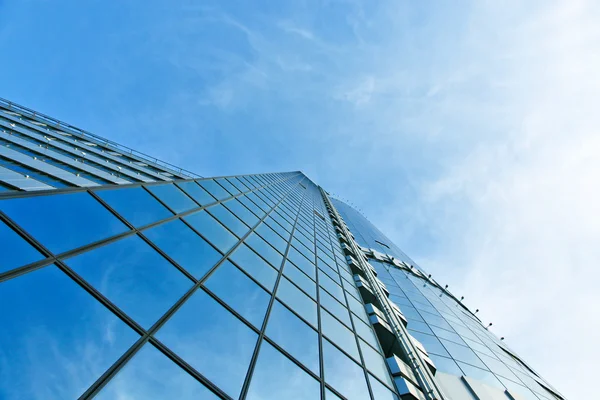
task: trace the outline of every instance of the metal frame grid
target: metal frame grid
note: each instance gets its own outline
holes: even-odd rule
[[[214,393],[224,399],[231,399],[224,391],[195,369],[182,358],[153,336],[197,290],[202,290],[259,335],[242,389],[240,399],[246,398],[261,345],[264,339],[305,372],[320,382],[322,397],[326,389],[343,399],[343,395],[325,381],[323,362],[322,340],[326,340],[322,333],[319,277],[321,272],[318,266],[318,241],[327,240],[327,245],[334,258],[340,257],[339,250],[335,250],[333,229],[323,217],[325,227],[317,228],[317,209],[324,214],[321,196],[313,183],[301,173],[295,172],[276,179],[262,175],[247,176],[264,184],[255,188],[248,186],[250,190],[179,213],[172,209],[147,188],[158,185],[170,185],[174,183],[209,180],[180,180],[172,182],[160,182],[105,186],[101,188],[69,188],[40,192],[16,192],[0,195],[0,200],[18,198],[81,192],[86,192],[129,228],[126,232],[58,254],[53,253],[5,214],[0,211],[0,220],[16,232],[43,255],[44,259],[0,273],[0,284],[49,265],[55,265],[132,329],[140,335],[139,339],[115,362],[81,395],[81,399],[93,398],[126,364],[142,347],[148,342]],[[137,235],[193,282],[193,286],[161,317],[148,330],[144,328],[65,263],[63,259],[96,249],[124,238]],[[198,235],[209,243],[211,242],[183,218],[216,205],[253,193],[260,195],[262,190],[272,191],[278,199],[252,227],[201,278],[197,279],[143,234],[147,230],[177,219],[181,220]],[[297,204],[287,245],[262,325],[259,329],[252,326],[234,309],[203,285],[218,268],[228,259],[256,284],[262,287],[259,282],[228,257],[273,213],[287,214],[287,218],[292,218],[288,205]],[[274,341],[265,335],[265,331],[290,248],[297,231],[308,228],[302,224],[307,224],[314,236],[312,240],[314,257],[312,261],[316,270],[317,307],[320,366],[320,374],[316,375]],[[98,195],[102,190],[141,187],[161,204],[174,213],[174,215],[137,228],[121,215]],[[367,385],[371,391],[367,370],[353,320],[350,319]],[[293,308],[282,302],[294,315],[304,320]],[[346,355],[346,353],[333,339],[329,341]],[[345,307],[348,306],[348,292],[344,290]],[[297,200],[298,191],[303,192],[301,201]],[[328,232],[327,239],[319,229]],[[310,215],[309,220],[312,224],[307,223],[306,214]]]

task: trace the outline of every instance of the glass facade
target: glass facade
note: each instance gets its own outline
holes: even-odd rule
[[[354,209],[330,197],[301,172],[294,172],[202,178],[3,100],[0,104],[0,121],[4,149],[0,154],[0,363],[0,399],[237,399],[276,400],[525,399],[563,399],[555,390],[486,329],[475,316],[420,269],[405,254]],[[94,158],[72,158],[81,149]]]

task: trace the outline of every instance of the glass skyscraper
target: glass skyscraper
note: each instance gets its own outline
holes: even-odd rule
[[[0,107],[0,399],[150,399],[347,400],[450,399],[455,400],[560,399],[564,398],[501,340],[495,337],[468,308],[437,282],[352,207],[332,197],[300,171],[204,178],[2,99]]]

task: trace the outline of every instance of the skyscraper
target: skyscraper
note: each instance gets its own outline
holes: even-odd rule
[[[564,399],[559,393],[482,324],[472,312],[414,262],[352,207],[334,198],[299,171],[291,172],[204,178],[3,100],[0,109],[1,138],[0,163],[0,398],[5,399],[337,399],[361,400],[426,399]]]

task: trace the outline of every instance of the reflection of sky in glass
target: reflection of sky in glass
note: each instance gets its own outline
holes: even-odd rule
[[[168,184],[148,186],[148,189],[164,203],[170,208],[177,213],[185,212],[199,206],[193,201],[183,192],[178,187],[170,183]]]
[[[237,318],[218,303],[202,290],[198,290],[191,297],[159,331],[156,336],[160,340],[198,371],[223,389],[226,393],[235,398],[239,395],[257,339],[257,335]]]
[[[68,194],[28,197],[4,200],[0,201],[0,209],[42,244],[55,253],[59,253],[127,231],[129,229],[105,208],[87,193],[80,192]]]
[[[397,395],[387,388],[381,383],[374,378],[369,373],[369,381],[373,394],[374,400],[398,400]]]
[[[0,259],[0,273],[4,272],[9,270],[38,260],[44,258],[43,256],[15,232],[3,223],[0,221],[0,242],[2,245],[2,256]]]
[[[181,266],[191,273],[194,277],[199,278],[203,276],[222,256],[222,255],[180,220],[175,220],[142,232],[162,250]]]
[[[266,335],[273,340],[286,351],[305,365],[318,375],[319,372],[319,359],[318,336],[317,332],[310,327],[277,301],[275,301],[272,308],[266,331]]]
[[[320,383],[305,372],[267,342],[263,342],[261,346],[259,354],[246,399],[251,400],[314,400],[320,397]]]
[[[220,250],[223,252],[227,252],[231,247],[237,243],[238,239],[214,218],[205,211],[199,211],[201,212],[196,212],[184,218],[190,225],[205,237]]]
[[[27,399],[73,399],[80,395],[113,363],[131,346],[139,336],[55,266],[49,266],[0,284],[0,317],[2,321],[0,328],[0,398],[8,400]]]
[[[271,295],[255,283],[229,261],[224,261],[206,282],[205,286],[219,297],[256,327],[260,328],[262,324]]]
[[[180,182],[176,184],[195,200],[200,204],[204,206],[205,205],[212,203],[216,201],[208,192],[201,187],[195,182]]]
[[[93,286],[145,328],[147,329],[163,314],[192,286],[193,282],[184,275],[138,236],[132,236],[68,259],[64,261]]]
[[[326,382],[350,400],[360,400],[369,399],[369,394],[367,385],[364,374],[364,370],[326,340],[323,340],[323,356]]]
[[[180,400],[215,400],[220,399],[194,378],[165,356],[150,344],[146,344],[118,373],[95,398],[99,400],[175,399]]]
[[[161,204],[154,198],[143,187],[135,187],[133,188],[123,188],[108,190],[103,190],[96,192],[99,197],[129,222],[136,227],[138,227],[158,221],[173,215],[170,211]]]

